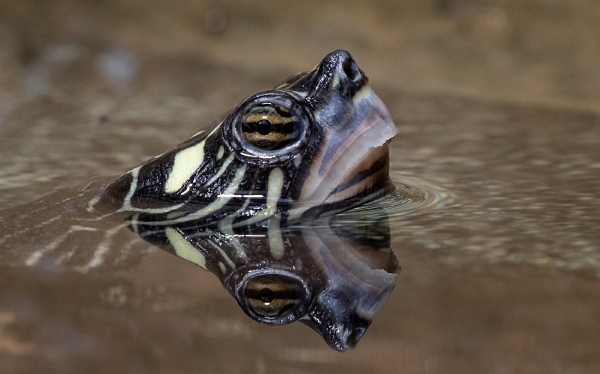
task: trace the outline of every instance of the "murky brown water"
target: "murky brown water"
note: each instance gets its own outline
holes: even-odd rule
[[[183,0],[168,6],[161,3],[59,1],[46,5],[25,1],[5,1],[0,7],[0,208],[13,208],[55,190],[84,185],[91,177],[115,175],[177,144],[249,94],[271,86],[294,71],[309,69],[331,50],[342,47],[351,51],[392,113],[400,131],[391,148],[393,180],[437,193],[430,205],[391,211],[392,246],[402,268],[394,293],[354,351],[342,355],[330,349],[317,334],[298,324],[274,328],[250,321],[213,276],[180,259],[139,243],[130,246],[138,255],[115,268],[100,268],[92,272],[48,271],[22,266],[0,266],[0,362],[3,373],[62,372],[182,373],[363,372],[390,373],[595,373],[600,371],[600,120],[597,63],[598,9],[593,5],[567,1],[485,2],[439,1],[425,5],[410,2],[403,8],[386,1],[364,5],[304,4],[272,6],[213,2],[193,5]],[[9,249],[29,245],[22,234],[18,243],[8,240],[0,246]]]

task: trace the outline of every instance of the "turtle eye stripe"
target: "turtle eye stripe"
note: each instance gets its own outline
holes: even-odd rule
[[[267,121],[274,125],[279,125],[285,122],[289,122],[289,119],[283,117],[276,113],[256,113],[254,112],[247,115],[244,120],[245,123],[258,123],[262,121]]]
[[[300,289],[291,289],[289,290],[281,290],[279,291],[271,290],[269,297],[272,300],[297,300]],[[260,300],[264,300],[264,293],[263,289],[247,289],[245,293],[246,297],[250,299]]]
[[[262,135],[266,135],[270,133],[293,134],[294,132],[294,123],[290,122],[282,124],[280,123],[274,123],[266,119],[261,119],[254,122],[249,121],[245,121],[242,126],[242,131],[245,133],[258,133]]]

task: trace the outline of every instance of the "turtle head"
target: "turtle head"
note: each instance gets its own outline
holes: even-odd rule
[[[396,135],[397,130],[386,107],[368,85],[368,79],[347,51],[335,51],[326,56],[312,71],[294,76],[277,88],[303,98],[303,105],[309,109],[314,133],[305,156],[288,195],[294,203],[290,212],[292,216],[310,216],[327,211],[337,211],[370,200],[388,191],[391,185],[388,174],[389,157],[388,142]]]
[[[388,173],[388,143],[397,131],[386,108],[368,85],[368,79],[349,54],[344,51],[335,51],[326,56],[312,71],[295,75],[273,89],[254,94],[240,104],[208,130],[199,132],[173,150],[160,155],[123,175],[107,188],[106,195],[123,204],[120,210],[162,213],[187,207],[196,214],[191,219],[211,216],[211,220],[219,220],[235,211],[242,220],[259,214],[263,219],[277,214],[290,219],[313,217],[328,212],[340,211],[378,197],[391,189]]]

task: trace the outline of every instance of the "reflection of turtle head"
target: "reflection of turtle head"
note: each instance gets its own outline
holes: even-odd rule
[[[377,291],[366,285],[353,284],[344,280],[338,275],[318,272],[302,274],[289,270],[279,269],[275,266],[264,268],[256,268],[246,273],[239,282],[233,282],[225,287],[233,287],[233,293],[243,310],[252,318],[259,322],[272,325],[282,325],[298,320],[316,330],[333,349],[344,351],[354,348],[370,324],[374,314],[391,291],[395,278],[393,274],[387,274],[389,284],[382,284],[383,289]],[[336,281],[326,281],[334,277]]]
[[[365,332],[375,314],[382,306],[393,289],[398,268],[397,260],[390,249],[389,225],[386,216],[380,210],[376,218],[358,221],[348,220],[342,222],[338,219],[321,220],[308,227],[289,227],[283,232],[284,241],[288,244],[285,248],[285,255],[278,260],[259,257],[221,278],[225,287],[231,292],[245,312],[254,319],[265,324],[280,325],[299,320],[319,332],[330,346],[337,350],[345,351],[353,348]],[[244,243],[252,246],[252,241]]]
[[[336,216],[330,222],[330,231],[314,230],[306,230],[303,235],[307,246],[311,248],[314,269],[313,274],[320,273],[319,279],[320,289],[317,293],[310,310],[301,321],[319,332],[332,348],[342,351],[352,349],[360,339],[370,324],[373,317],[384,304],[394,287],[398,265],[397,260],[390,248],[389,222],[384,214],[370,219],[340,221]]]
[[[370,218],[358,216],[343,220],[337,216],[315,220],[304,226],[280,226],[280,221],[274,218],[248,226],[238,227],[227,233],[220,230],[219,225],[189,222],[175,226],[152,225],[146,220],[135,228],[142,238],[210,271],[220,279],[224,287],[234,296],[245,313],[258,322],[273,325],[283,325],[298,320],[319,332],[330,346],[341,351],[352,349],[366,330],[375,314],[387,299],[393,289],[398,268],[397,261],[390,248],[389,221],[381,209]]]

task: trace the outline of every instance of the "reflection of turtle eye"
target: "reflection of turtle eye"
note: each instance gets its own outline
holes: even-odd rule
[[[263,275],[252,278],[248,281],[243,292],[246,304],[253,313],[260,317],[270,320],[276,319],[290,315],[298,305],[304,301],[306,295],[303,286],[298,280],[284,276],[278,275]]]
[[[274,293],[271,289],[266,288],[259,291],[259,298],[265,303],[271,303],[274,299],[275,298]]]
[[[245,115],[242,120],[242,133],[245,140],[253,146],[259,149],[266,150],[277,150],[282,149],[296,141],[300,135],[301,131],[301,123],[300,119],[293,115],[288,108],[280,105],[264,104],[253,106]]]

